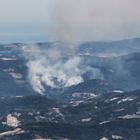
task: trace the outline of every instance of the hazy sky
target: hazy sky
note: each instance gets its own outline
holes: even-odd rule
[[[34,41],[61,40],[66,40],[70,41],[81,40],[79,41],[88,40],[107,40],[128,38],[135,37],[140,37],[140,0],[0,0],[0,42],[23,42]]]
[[[17,42],[24,41],[41,41],[46,39],[45,35],[45,31],[47,24],[48,4],[47,0],[0,0],[0,42],[14,42],[19,41]]]

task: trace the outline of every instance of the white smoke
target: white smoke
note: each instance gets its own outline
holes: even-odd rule
[[[83,81],[83,79],[81,76],[83,72],[80,68],[81,60],[82,59],[78,56],[75,56],[75,52],[69,49],[67,50],[62,47],[62,48],[58,45],[60,45],[58,42],[56,46],[55,42],[52,47],[51,45],[51,48],[40,49],[39,47],[35,45],[25,46],[23,48],[24,55],[28,61],[27,63],[28,69],[28,76],[31,84],[34,90],[39,93],[44,93],[45,91],[44,85],[46,85],[52,88],[54,88],[67,87],[72,85],[77,84]]]
[[[52,43],[51,47],[40,48],[42,47],[35,45],[27,45],[22,47],[23,49],[23,53],[27,61],[28,73],[28,77],[30,82],[32,86],[35,91],[41,94],[45,93],[45,88],[49,87],[50,88],[62,88],[71,86],[79,83],[84,81],[83,76],[86,72],[90,72],[91,74],[91,78],[96,78],[103,79],[103,77],[98,69],[87,66],[83,64],[83,60],[76,50],[76,47],[73,48],[72,43],[71,45],[62,43]],[[68,47],[65,45],[70,46]]]

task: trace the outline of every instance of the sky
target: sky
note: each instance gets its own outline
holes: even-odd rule
[[[46,18],[48,7],[47,9],[48,4],[47,0],[0,0],[0,42],[19,42],[44,41],[46,40],[45,31],[44,31],[46,27],[47,23],[47,16]]]
[[[77,0],[0,0],[0,42],[28,42],[51,41],[73,41],[110,40],[124,39],[127,38],[140,37],[140,1],[138,0]]]

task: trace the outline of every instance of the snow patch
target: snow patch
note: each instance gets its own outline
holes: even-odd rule
[[[131,114],[131,115],[128,114],[124,116],[120,116],[117,118],[127,119],[140,118],[140,115],[135,114]]]
[[[112,138],[115,139],[122,139],[124,137],[116,135],[112,135]]]
[[[18,127],[20,125],[20,121],[15,117],[10,114],[8,114],[7,117],[6,124],[11,127]]]
[[[34,114],[32,112],[28,112],[28,115],[33,116]]]
[[[84,101],[72,101],[70,102],[71,106],[75,107],[81,105],[79,104],[84,103]]]
[[[23,133],[24,133],[24,129],[23,131],[21,128],[17,128],[14,130],[8,131],[0,133],[0,138],[7,136],[11,136],[16,135]]]
[[[140,115],[140,111],[137,111],[136,114],[139,115]]]
[[[105,124],[111,122],[109,121],[102,121],[104,122],[100,122],[99,125]]]
[[[59,108],[54,108],[56,107],[52,108],[52,111],[63,117],[63,115],[60,110]]]
[[[10,72],[9,74],[15,79],[22,79],[23,78],[22,74],[18,73]]]
[[[136,99],[136,97],[127,97],[125,98],[124,98],[117,102],[119,104],[123,102],[128,102],[132,101]]]
[[[25,96],[14,96],[17,98],[23,98]]]
[[[108,138],[104,137],[99,140],[110,140]]]
[[[16,60],[16,58],[10,58],[2,57],[4,58],[0,58],[0,60],[7,61],[12,60]]]
[[[111,92],[118,93],[124,93],[124,91],[120,90],[114,90]]]
[[[7,72],[12,72],[16,71],[12,68],[7,68],[9,69],[5,69],[2,71]]]
[[[86,119],[82,119],[81,122],[87,122],[91,121],[92,118],[84,118]]]
[[[111,98],[110,101],[114,101],[119,99],[119,97],[113,97],[115,98]]]
[[[84,96],[89,98],[93,98],[97,97],[97,95],[93,93],[74,93],[73,92],[72,97],[79,97],[77,98],[82,97]]]
[[[21,113],[15,112],[14,111],[14,116],[18,116],[17,117],[21,116]]]

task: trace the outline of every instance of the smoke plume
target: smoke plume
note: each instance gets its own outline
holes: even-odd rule
[[[84,80],[82,75],[88,72],[95,78],[103,78],[103,76],[97,68],[95,69],[88,66],[84,66],[82,58],[78,55],[77,50],[76,43],[82,42],[86,40],[93,40],[118,39],[127,37],[131,37],[138,34],[140,32],[139,27],[140,22],[139,18],[140,14],[139,7],[135,6],[140,4],[138,0],[122,0],[124,1],[116,0],[105,0],[107,1],[99,0],[51,0],[48,9],[48,19],[46,32],[47,40],[52,41],[63,41],[61,42],[56,42],[51,44],[50,47],[46,47],[46,49],[40,48],[34,45],[25,47],[30,53],[26,54],[28,61],[27,65],[29,69],[29,79],[35,91],[39,93],[45,93],[45,85],[53,88],[66,87],[82,82]]]
[[[67,44],[63,43],[52,43],[50,47],[48,47],[42,48],[36,45],[29,45],[23,46],[23,49],[24,55],[27,59],[28,75],[29,80],[32,86],[35,91],[41,94],[45,93],[45,90],[46,86],[53,88],[62,88],[67,87],[83,82],[84,78],[81,76],[87,72],[90,72],[93,77],[96,78],[96,74],[97,72],[98,77],[100,72],[96,69],[83,65],[82,58],[78,55],[77,54],[76,47],[74,50],[71,44],[70,46],[72,47],[68,47],[64,46]]]
[[[61,40],[71,41],[72,40],[76,41],[103,40],[112,40],[136,37],[140,36],[140,7],[139,9],[140,1],[138,0],[104,0],[106,1],[100,0],[51,0],[49,6],[48,13],[47,30],[46,28],[47,39],[50,40],[54,41]]]

